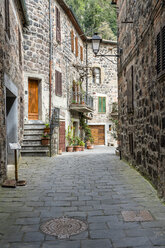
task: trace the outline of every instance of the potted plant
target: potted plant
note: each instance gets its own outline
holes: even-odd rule
[[[50,142],[49,137],[49,136],[47,132],[44,132],[41,139],[41,144],[44,146],[48,146],[49,144],[49,140]]]
[[[87,143],[87,149],[93,149],[94,138],[91,136],[89,139],[89,143]]]
[[[44,133],[47,132],[45,133],[50,133],[50,124],[49,123],[45,123]]]
[[[81,140],[77,135],[75,138],[74,136],[73,142],[74,140],[73,145],[73,151],[78,152],[76,151],[81,151],[81,147],[80,144]]]
[[[85,144],[82,140],[80,141],[81,151],[84,151],[85,145]]]
[[[72,147],[73,143],[73,138],[72,131],[72,126],[70,127],[69,125],[68,127],[68,131],[66,133],[66,138],[68,142],[68,146],[66,147],[66,151],[69,152],[73,152],[73,145]]]

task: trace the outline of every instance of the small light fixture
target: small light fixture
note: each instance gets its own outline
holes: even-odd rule
[[[111,4],[114,5],[118,4],[117,3],[117,0],[112,0]]]
[[[102,41],[101,37],[97,34],[99,33],[94,33],[93,37],[92,38],[92,48],[95,55],[97,55],[97,54],[99,51],[100,46],[100,42]]]

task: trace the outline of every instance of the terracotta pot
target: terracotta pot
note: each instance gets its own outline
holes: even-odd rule
[[[73,147],[71,146],[67,146],[66,149],[67,152],[73,152]]]
[[[49,135],[50,131],[50,127],[48,128],[44,128],[44,133],[48,133]]]
[[[84,151],[85,147],[83,146],[81,146],[81,151]]]
[[[47,138],[43,138],[41,139],[41,143],[44,147],[45,146],[49,145],[49,139]]]
[[[93,149],[94,147],[94,146],[90,144],[91,145],[87,145],[87,149]]]
[[[76,152],[81,151],[81,147],[79,146],[74,146],[73,148],[74,152]]]

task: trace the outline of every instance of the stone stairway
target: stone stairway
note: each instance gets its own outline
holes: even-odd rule
[[[28,123],[26,124],[24,124],[24,134],[23,143],[21,146],[21,155],[24,156],[48,156],[49,154],[49,146],[45,146],[41,145],[41,141],[42,135],[44,131],[45,126],[43,122],[41,121],[28,121]]]

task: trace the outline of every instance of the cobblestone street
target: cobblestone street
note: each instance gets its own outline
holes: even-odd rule
[[[165,247],[165,207],[157,197],[156,192],[148,182],[137,172],[117,157],[114,148],[108,147],[96,147],[94,150],[74,153],[65,153],[61,156],[50,158],[43,157],[37,158],[23,158],[21,166],[19,170],[19,179],[26,179],[28,184],[24,187],[17,187],[16,189],[0,188],[0,248],[112,248],[154,248]],[[88,224],[87,230],[79,234],[66,239],[57,239],[56,237],[44,234],[40,230],[40,225],[45,222],[53,218],[58,218],[63,216],[72,217],[84,221]],[[148,221],[143,220],[137,217],[135,221],[127,221],[124,217],[123,211],[139,211],[148,210],[153,219]]]

